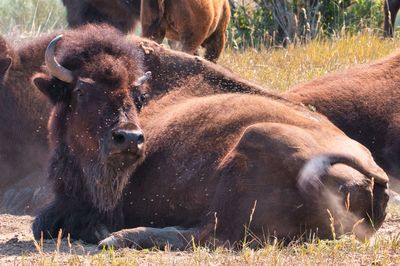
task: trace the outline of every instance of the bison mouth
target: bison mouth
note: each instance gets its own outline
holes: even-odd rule
[[[109,154],[106,160],[106,165],[111,168],[114,168],[118,170],[122,170],[129,167],[134,164],[141,160],[143,154],[142,150],[138,150],[140,151],[132,152],[126,151],[115,153]]]

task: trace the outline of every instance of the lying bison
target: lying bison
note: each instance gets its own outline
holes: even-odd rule
[[[400,8],[400,1],[398,0],[385,0],[384,3],[384,13],[385,17],[384,22],[384,30],[385,36],[392,37],[394,36],[394,31],[396,19],[398,11]]]
[[[0,212],[4,212],[20,214],[26,213],[33,214],[52,197],[47,192],[48,186],[42,173],[48,148],[46,137],[46,124],[51,109],[46,99],[32,87],[30,79],[33,73],[40,71],[40,67],[44,62],[44,52],[49,42],[56,35],[50,34],[38,38],[16,49],[17,61],[10,70],[9,79],[0,95],[0,100],[8,105],[0,105],[0,109],[8,107],[0,116],[0,120],[5,126],[0,128],[0,135],[3,141],[0,147],[1,155],[7,151],[7,156],[0,158]],[[204,83],[208,84],[214,89],[210,91],[203,91],[199,86],[198,94],[211,94],[225,92],[232,92],[253,93],[276,97],[265,89],[255,85],[239,77],[223,67],[197,57],[168,49],[152,41],[140,37],[132,36],[129,43],[141,53],[144,60],[144,69],[152,71],[153,77],[147,85],[148,90],[146,96],[147,100],[159,97],[172,90],[175,86],[190,83],[194,86]],[[73,34],[81,29],[67,33],[65,39],[70,37],[72,42],[81,36]],[[111,29],[103,24],[102,29],[105,33]],[[21,95],[29,95],[28,99]]]
[[[175,248],[184,249],[192,236],[196,242],[205,243],[213,237],[222,242],[237,242],[243,239],[244,225],[248,225],[255,236],[297,237],[306,232],[318,230],[319,237],[332,237],[328,208],[335,219],[338,233],[350,232],[359,219],[364,219],[354,231],[361,236],[368,235],[381,225],[385,216],[387,176],[374,162],[370,154],[364,147],[347,137],[326,119],[303,108],[263,96],[232,94],[197,96],[198,87],[192,88],[187,85],[149,103],[138,117],[144,72],[141,51],[131,45],[116,32],[100,33],[99,28],[90,28],[88,32],[75,33],[75,40],[61,42],[57,51],[60,64],[54,57],[54,49],[60,38],[54,39],[49,46],[46,59],[50,75],[42,73],[35,76],[32,81],[49,99],[53,105],[49,126],[52,157],[49,169],[49,177],[54,183],[55,200],[36,217],[33,226],[34,237],[55,237],[60,229],[72,236],[90,242],[97,242],[112,232],[124,228],[103,241],[101,245],[149,247],[168,243]],[[213,91],[203,82],[204,91]]]
[[[378,164],[394,177],[400,178],[400,142],[399,138],[400,132],[400,115],[399,111],[400,95],[400,78],[398,74],[400,58],[400,54],[396,53],[383,59],[369,64],[357,66],[352,68],[325,76],[297,86],[285,94],[291,100],[314,106],[317,111],[325,115],[337,126],[344,131],[347,135],[365,145],[371,152]]]
[[[179,41],[183,51],[191,54],[195,54],[201,45],[206,49],[205,58],[211,61],[216,61],[224,49],[226,41],[226,31],[230,18],[230,8],[228,0],[203,0],[199,1],[187,0],[150,0],[142,2],[141,10],[142,36],[153,39],[161,43],[165,37],[171,40]]]
[[[67,20],[70,27],[76,27],[88,23],[107,23],[126,33],[133,31],[140,19],[140,12],[141,0],[62,0],[67,10]]]
[[[48,186],[43,171],[45,167],[48,147],[46,136],[46,124],[50,111],[50,107],[45,98],[31,86],[30,78],[34,72],[40,71],[40,68],[44,61],[44,52],[49,42],[55,35],[49,34],[35,39],[13,50],[3,38],[0,56],[0,60],[8,65],[12,56],[14,62],[13,67],[5,72],[10,74],[8,82],[4,84],[4,90],[0,91],[0,100],[4,103],[0,108],[0,121],[4,125],[0,129],[0,135],[3,140],[0,146],[0,212],[19,214],[33,214],[51,198],[48,192]],[[170,50],[152,41],[138,37],[132,36],[130,40],[131,45],[139,49],[143,55],[145,68],[152,71],[153,77],[149,83],[147,97],[150,99],[166,93],[175,86],[187,83],[187,79],[191,77],[199,77],[199,79],[191,79],[191,84],[205,82],[213,87],[212,91],[198,91],[199,94],[204,93],[238,92],[263,94],[273,96],[268,91],[241,78],[222,67],[185,53]],[[103,30],[108,31],[107,27],[103,26]]]
[[[3,53],[0,51],[0,62],[6,62],[7,66],[12,58],[12,65],[8,69],[7,79],[0,88],[0,196],[0,212],[17,213],[32,213],[39,207],[43,206],[47,201],[44,189],[46,182],[40,173],[45,169],[48,151],[46,134],[48,116],[51,105],[47,103],[46,98],[31,85],[31,77],[35,72],[39,71],[42,64],[46,45],[55,36],[49,35],[14,49],[8,46],[11,57],[7,57],[3,60]]]

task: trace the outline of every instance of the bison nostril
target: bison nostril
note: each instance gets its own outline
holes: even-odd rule
[[[137,137],[137,145],[139,145],[143,143],[144,141],[144,135],[143,134],[139,134]]]
[[[114,143],[118,145],[119,144],[123,144],[126,140],[125,135],[120,133],[113,133],[113,136],[112,136]]]
[[[144,141],[144,136],[142,132],[141,131],[131,130],[122,130],[120,129],[113,132],[112,133],[112,143],[119,149],[124,149],[133,148],[128,146],[134,145],[137,146],[142,144]]]

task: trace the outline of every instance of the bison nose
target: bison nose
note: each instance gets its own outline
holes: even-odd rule
[[[144,143],[144,137],[143,133],[139,130],[138,130],[117,129],[112,131],[112,137],[111,146],[112,144],[114,150],[123,151],[133,152],[138,150],[140,147],[140,145]]]

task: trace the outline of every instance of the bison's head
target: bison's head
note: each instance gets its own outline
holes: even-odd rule
[[[62,36],[55,37],[49,45],[46,51],[45,61],[50,75],[41,73],[34,76],[33,81],[36,87],[48,97],[54,106],[49,122],[50,145],[58,152],[57,157],[70,156],[66,161],[75,161],[74,166],[80,174],[76,173],[69,178],[80,178],[94,205],[101,211],[107,211],[113,208],[121,197],[122,191],[128,181],[129,177],[143,158],[145,139],[138,122],[136,99],[145,76],[142,71],[141,62],[141,57],[134,48],[125,44],[125,39],[117,34],[84,31],[86,35],[80,34],[81,40],[69,40],[68,32],[59,48],[62,59],[58,62],[55,57],[55,48]],[[68,174],[62,172],[55,178],[67,179]],[[91,26],[91,30],[95,31],[99,29]],[[63,182],[72,182],[67,180]]]
[[[2,36],[0,36],[0,85],[1,85],[5,82],[7,75],[12,63],[13,53],[12,49]]]

